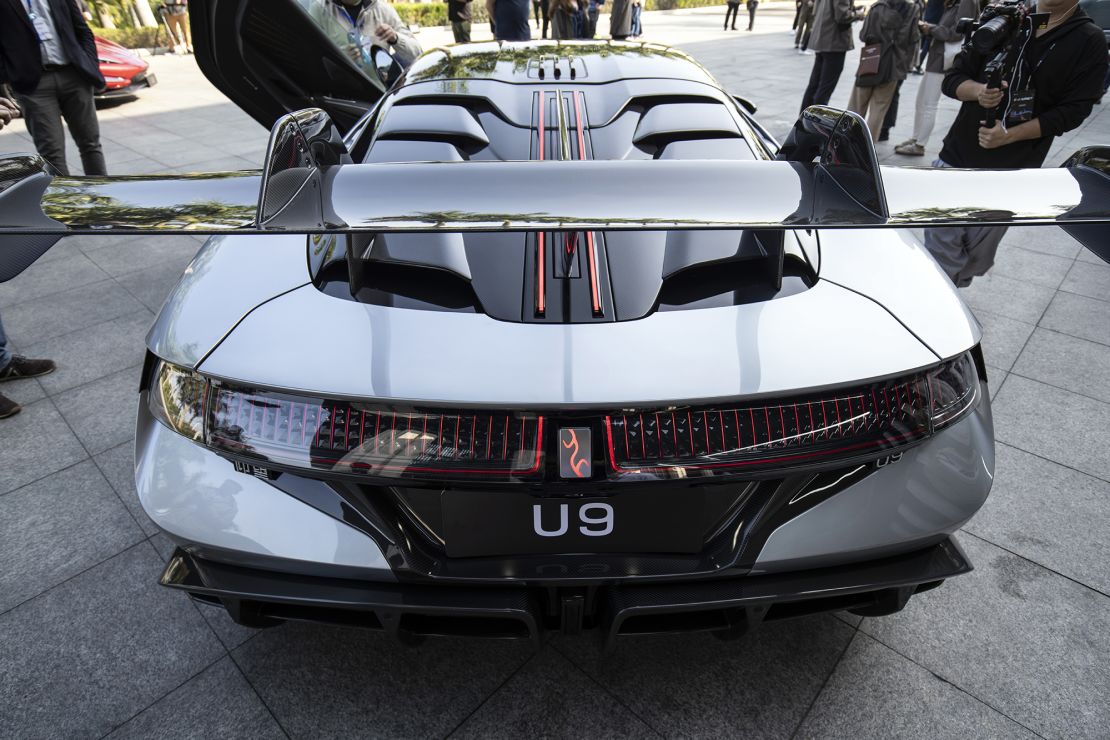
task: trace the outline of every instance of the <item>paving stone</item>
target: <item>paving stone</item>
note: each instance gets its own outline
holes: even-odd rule
[[[1110,480],[1110,429],[1105,422],[1110,416],[1110,405],[1102,402],[1011,374],[993,402],[995,434],[997,440],[1106,480]]]
[[[24,345],[29,345],[91,326],[142,309],[144,305],[111,279],[25,302],[6,308],[3,313],[4,326],[7,334]]]
[[[346,736],[356,727],[361,736],[388,737],[443,736],[470,715],[495,689],[533,653],[530,645],[517,641],[430,639],[417,650],[405,647],[382,634],[366,630],[289,623],[278,630],[266,630],[234,651],[234,658],[285,729],[294,737]]]
[[[1110,302],[1098,300],[1060,291],[1056,295],[1040,323],[1044,327],[1106,345],[1110,345]]]
[[[1017,374],[1082,394],[1091,396],[1110,403],[1110,350],[1110,345],[1099,344],[1052,331],[1038,328],[1033,334],[1013,369]]]
[[[452,734],[451,738],[525,738],[546,736],[571,738],[600,737],[611,738],[656,737],[654,732],[559,653],[549,647],[541,651],[491,697]]]
[[[596,635],[557,639],[553,644],[644,721],[665,736],[738,736],[787,737],[793,732],[849,642],[854,629],[831,615],[765,624],[737,642],[724,643],[706,634],[621,639],[612,655],[600,657]]]
[[[1009,318],[987,310],[977,309],[973,313],[982,326],[984,355],[987,364],[1008,371],[1011,367],[1035,328],[1033,324]]]
[[[947,581],[942,587],[913,598],[904,611],[889,617],[863,620],[861,630],[1034,731],[1046,737],[1101,737],[1110,723],[1110,655],[1110,614],[1106,597],[985,542],[966,536],[959,538],[976,568],[972,573]]]
[[[966,531],[1098,590],[1110,595],[1110,529],[1105,525],[1110,517],[1110,483],[1084,474],[1003,444],[997,446],[996,475],[992,491],[985,505],[964,527]]]
[[[1063,282],[1060,286],[1060,290],[1106,301],[1110,299],[1110,266],[1105,263],[1098,264],[1076,261]]]
[[[94,457],[94,461],[109,483],[147,536],[155,535],[160,531],[144,512],[138,498],[134,480],[135,459],[134,452],[134,439],[129,440]]]
[[[986,276],[975,278],[971,286],[960,290],[960,294],[968,305],[975,309],[982,309],[997,313],[1002,312],[1009,318],[1033,324],[1037,323],[1056,293],[1052,288],[1036,285],[1025,281],[988,273]]]
[[[145,351],[145,337],[153,320],[153,314],[144,308],[139,311],[75,332],[29,346],[25,349],[28,356],[47,357],[56,360],[58,371],[39,379],[48,394],[53,395],[119,371],[142,363]]]
[[[1004,384],[1009,374],[1003,371],[990,368],[988,370],[988,390],[991,400],[993,401],[998,391]]]
[[[226,649],[233,650],[259,633],[261,630],[242,626],[235,622],[223,607],[201,602],[195,602],[197,609]],[[166,560],[172,552],[172,542],[163,535],[152,539],[152,541],[160,540],[164,543],[159,548],[161,552],[166,552],[161,549],[167,542],[171,547],[170,552],[166,554]],[[270,631],[283,629],[284,625],[265,629]]]
[[[0,667],[0,708],[0,737],[99,737],[116,727],[217,660],[224,652],[184,594],[159,586],[156,580],[162,564],[145,541],[0,617]]]
[[[45,392],[37,378],[24,378],[26,379],[7,380],[0,384],[0,393],[17,402],[24,407],[45,397]],[[9,339],[8,349],[14,353],[19,353],[17,345]]]
[[[160,531],[149,538],[149,542],[155,549],[163,563],[167,563],[172,555],[176,547],[175,543],[164,533]]]
[[[96,467],[91,461],[84,461],[0,497],[0,613],[5,611],[80,572],[112,556],[143,539],[143,535]]]
[[[989,274],[1005,276],[1056,289],[1073,265],[1073,259],[1047,254],[1016,246],[1011,246],[997,251],[995,262]]]
[[[0,422],[0,494],[4,494],[74,464],[87,457],[87,453],[50,400],[45,399],[24,406],[21,413]]]
[[[890,738],[949,738],[956,740],[972,737],[1008,738],[1037,738],[1035,734],[967,694],[860,632],[855,638],[797,733],[798,738],[842,738],[886,740]]]
[[[6,283],[0,284],[0,309],[27,301],[73,289],[82,286],[103,281],[109,277],[106,273],[79,251],[76,246],[72,246],[64,258],[47,260],[46,255],[14,279]],[[64,239],[47,254],[59,249],[70,240]]]
[[[1015,246],[1020,248],[1071,260],[1076,258],[1080,251],[1085,251],[1080,243],[1061,229],[1054,227],[1045,227],[1010,228],[1004,237],[999,251],[1005,251],[1010,247]]]
[[[251,738],[285,738],[284,734],[264,705],[229,658],[224,658],[148,708],[109,735],[113,740],[123,740],[127,738],[194,738],[198,740],[225,738],[232,740]]]
[[[121,276],[165,263],[180,265],[183,269],[197,252],[200,245],[196,239],[187,235],[159,235],[139,237],[91,252],[89,256],[105,272],[114,276]]]
[[[135,432],[136,407],[142,366],[136,366],[56,395],[54,403],[91,456],[133,439]]]

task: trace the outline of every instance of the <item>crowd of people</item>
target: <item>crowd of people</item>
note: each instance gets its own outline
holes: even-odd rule
[[[531,0],[531,9],[540,38],[557,40],[594,39],[598,33],[598,21],[602,8],[608,1],[610,16],[609,36],[617,41],[642,36],[642,20],[643,0]],[[532,41],[529,19],[528,0],[485,0],[495,40],[505,41]],[[449,18],[453,8],[462,9],[471,0],[448,0]],[[470,40],[469,31],[462,36],[453,24],[452,29],[456,43],[463,43]]]

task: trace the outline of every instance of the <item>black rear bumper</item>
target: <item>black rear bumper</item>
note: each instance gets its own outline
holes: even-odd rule
[[[426,636],[463,635],[530,639],[538,643],[545,630],[556,629],[571,632],[598,627],[608,649],[620,635],[709,630],[724,635],[740,635],[761,622],[829,611],[849,610],[872,617],[899,611],[913,594],[930,589],[949,577],[967,573],[973,568],[954,538],[948,538],[937,545],[909,554],[851,565],[790,573],[714,580],[642,584],[627,582],[586,588],[449,586],[370,582],[277,573],[200,559],[178,548],[161,576],[162,585],[183,590],[199,600],[223,605],[237,622],[259,627],[285,620],[313,621],[382,629],[405,641]]]

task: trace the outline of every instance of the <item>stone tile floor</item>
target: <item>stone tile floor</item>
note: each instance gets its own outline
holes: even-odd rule
[[[538,652],[514,643],[435,641],[410,651],[374,633],[294,624],[258,633],[235,625],[219,610],[194,604],[154,582],[170,549],[139,508],[130,475],[134,394],[146,327],[200,242],[196,239],[67,239],[16,281],[0,286],[0,309],[18,350],[59,360],[57,374],[2,388],[26,405],[22,415],[0,424],[0,737],[563,736],[973,737],[1110,737],[1110,269],[1057,230],[1024,230],[1008,234],[993,272],[963,293],[984,326],[999,446],[995,491],[960,537],[978,569],[912,601],[904,613],[879,620],[827,615],[768,626],[732,645],[702,635],[626,641],[607,659],[590,638],[553,638]],[[204,81],[189,58],[157,57],[152,64],[163,83],[132,102],[103,109],[101,119],[109,166],[116,174],[257,167],[267,134]],[[722,8],[646,15],[647,38],[680,43],[729,85],[758,104],[764,124],[781,136],[791,125],[813,58],[795,54],[788,34],[791,9],[764,3],[754,33],[719,31]],[[1101,107],[1081,128],[1056,143],[1050,164],[1082,145],[1110,142],[1110,116]],[[892,144],[909,136],[917,77],[909,78]],[[0,152],[31,148],[20,123],[0,134]],[[956,106],[945,100],[929,155],[933,156]],[[424,29],[426,46],[447,39],[444,29]],[[879,151],[892,164],[923,164],[893,155],[890,143]],[[850,79],[846,73],[832,103],[845,104]]]

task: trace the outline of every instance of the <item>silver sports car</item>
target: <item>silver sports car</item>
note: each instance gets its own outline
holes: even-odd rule
[[[993,431],[979,326],[951,284],[906,227],[957,224],[1061,225],[1105,257],[1110,178],[1106,149],[1081,151],[1059,170],[998,172],[882,168],[859,116],[827,108],[808,108],[781,146],[696,62],[672,48],[632,43],[478,44],[429,51],[404,71],[379,50],[368,73],[332,45],[293,0],[238,3],[193,0],[198,59],[209,78],[250,114],[273,128],[263,171],[177,177],[55,178],[37,157],[14,155],[0,161],[0,278],[12,278],[65,233],[213,233],[171,293],[149,334],[137,424],[135,479],[143,508],[178,547],[160,579],[254,627],[300,618],[375,627],[408,641],[430,634],[538,637],[546,630],[599,629],[608,646],[620,635],[696,629],[735,637],[760,622],[830,609],[882,616],[971,567],[952,534],[984,504],[994,473]]]

